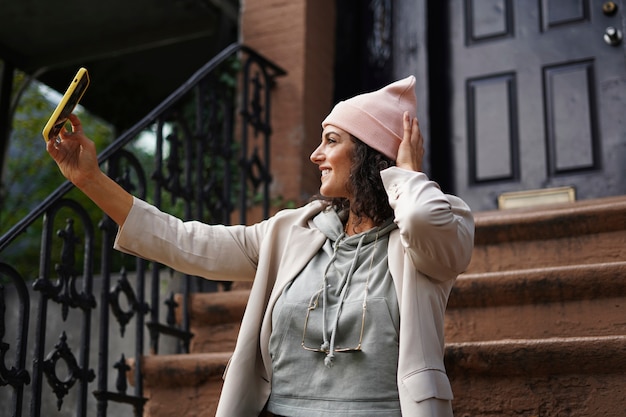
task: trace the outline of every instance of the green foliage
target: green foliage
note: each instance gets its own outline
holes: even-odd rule
[[[14,117],[0,191],[0,236],[5,233],[32,210],[65,181],[54,162],[47,153],[41,131],[61,95],[52,94],[50,89],[37,82],[33,82],[26,89],[20,99]],[[37,273],[41,235],[42,221],[38,220],[8,248],[0,255],[3,260],[10,263],[27,278],[35,278]],[[99,150],[114,138],[113,128],[79,106],[75,111],[81,118],[87,134],[95,143]],[[73,191],[69,197],[76,200],[90,211],[91,218],[97,223],[102,216],[101,212],[81,193]],[[14,91],[18,91],[19,86],[27,80],[23,73],[16,72]]]
[[[224,215],[219,210],[238,206],[243,172],[239,163],[240,143],[230,141],[228,121],[237,115],[230,103],[234,103],[241,64],[237,58],[233,58],[217,69],[204,87],[215,95],[200,95],[196,92],[190,94],[172,114],[166,124],[165,135],[180,138],[184,136],[194,138],[194,153],[201,142],[207,144],[200,155],[195,155],[190,159],[193,181],[204,186],[203,218],[197,219],[209,223],[222,223]],[[0,235],[5,233],[29,213],[65,181],[54,162],[47,153],[41,131],[60,97],[58,93],[52,95],[47,87],[34,82],[25,91],[14,116],[6,167],[0,190]],[[43,220],[39,219],[0,254],[0,260],[8,262],[28,280],[38,278]],[[153,204],[155,182],[150,180],[157,170],[154,151],[155,125],[149,127],[126,147],[138,161],[148,179],[144,196],[142,190],[130,189],[131,193]],[[116,137],[112,127],[80,107],[75,111],[81,118],[85,132],[95,143],[100,152]],[[104,214],[78,190],[74,189],[66,197],[76,201],[87,210],[96,232],[94,255],[94,271],[99,270],[101,250],[98,225]],[[180,218],[197,215],[197,206],[190,211],[182,197],[173,198],[170,193],[164,191],[159,208]],[[171,174],[170,169],[184,171],[184,167],[174,165],[184,163],[185,159],[171,158],[162,166],[164,176]],[[259,190],[247,189],[249,207],[261,203],[262,195]],[[134,187],[139,184],[137,173],[125,166],[121,160],[118,173],[127,173]],[[55,233],[65,227],[65,218],[76,215],[64,212],[57,215],[53,229]],[[61,249],[60,240],[54,237],[51,265],[57,264]],[[114,255],[112,270],[118,270],[122,263],[129,263],[119,255]],[[222,200],[226,182],[230,184],[230,200],[227,205]],[[280,198],[271,202],[275,206],[292,206],[293,203]],[[18,91],[18,85],[24,82],[25,75],[17,73],[14,91]],[[82,225],[73,224],[77,236],[82,236]],[[179,187],[184,188],[186,179],[181,175]],[[202,173],[194,170],[198,163],[202,163]],[[169,150],[164,149],[165,159],[169,157]],[[124,265],[128,271],[133,269],[133,265]],[[192,198],[192,204],[198,203]]]

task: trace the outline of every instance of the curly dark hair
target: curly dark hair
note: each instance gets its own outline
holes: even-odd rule
[[[352,166],[347,186],[349,192],[354,196],[352,206],[347,198],[325,198],[317,195],[316,198],[327,200],[337,211],[350,210],[356,214],[360,222],[361,218],[369,218],[378,226],[393,215],[393,211],[388,201],[388,197],[382,182],[380,171],[395,165],[395,162],[378,151],[370,147],[357,138],[350,135],[355,144],[355,148],[352,157]]]

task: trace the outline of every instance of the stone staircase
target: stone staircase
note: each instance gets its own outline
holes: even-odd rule
[[[214,415],[221,390],[223,373],[234,348],[237,336],[249,294],[249,289],[238,289],[235,283],[231,292],[195,293],[190,296],[190,330],[194,335],[190,343],[190,354],[168,355],[153,355],[143,357],[144,397],[148,398],[144,411],[144,417],[205,417]],[[177,310],[177,321],[181,322],[181,311]],[[182,306],[181,298],[178,294],[175,299]],[[127,374],[132,379],[132,369]]]
[[[455,393],[454,408],[456,417],[501,416],[624,416],[626,412],[626,196],[621,196],[538,208],[476,213],[476,250],[467,272],[459,277],[451,295],[446,316],[446,365]],[[213,416],[219,394],[222,374],[232,350],[248,294],[245,288],[226,293],[196,294],[191,297],[192,354],[147,356],[143,363],[145,396],[149,398],[145,415],[152,417],[171,416]]]
[[[454,404],[456,416],[623,416],[626,412],[626,261],[626,197],[622,196],[532,209],[478,213],[474,256],[467,272],[459,277],[451,295],[446,316],[446,365],[456,397]]]

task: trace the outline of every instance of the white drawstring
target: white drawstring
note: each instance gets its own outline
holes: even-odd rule
[[[337,255],[339,244],[342,238],[346,235],[344,231],[339,237],[338,237],[334,243],[333,250],[333,254],[324,271],[323,277],[322,288],[323,301],[322,310],[322,324],[323,342],[320,348],[322,351],[329,352],[330,346],[327,335],[326,326],[326,310],[328,302],[327,297],[328,286],[327,277],[328,272],[335,260]]]
[[[364,233],[360,239],[357,246],[355,255],[352,261],[349,271],[342,279],[338,286],[337,290],[341,289],[340,297],[331,334],[330,345],[324,362],[327,367],[331,367],[333,366],[335,342],[339,319],[352,277],[357,265],[358,258],[366,235]],[[324,310],[323,320],[326,321],[325,311]],[[326,289],[323,296],[326,297]],[[326,334],[324,331],[324,336],[326,339]],[[327,302],[325,298],[323,302]]]

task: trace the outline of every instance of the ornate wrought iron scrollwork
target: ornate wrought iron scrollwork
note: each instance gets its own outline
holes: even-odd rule
[[[116,182],[120,185],[127,191],[130,193],[133,193],[137,187],[135,185],[131,178],[131,172],[130,168],[128,166],[124,167],[123,172],[121,176],[115,179]]]
[[[173,326],[176,324],[175,311],[179,304],[175,301],[174,294],[173,292],[170,292],[170,294],[168,297],[164,302],[166,306],[167,313],[166,314],[166,323],[171,326]]]
[[[268,86],[262,82],[258,71],[256,71],[250,82],[252,86],[252,97],[249,102],[249,109],[244,110],[248,117],[248,122],[254,129],[255,137],[261,132],[262,133],[268,134],[270,129],[265,116],[267,109],[263,104],[264,102],[261,98],[262,94]]]
[[[61,408],[64,398],[73,387],[77,393],[77,408],[81,414],[86,411],[88,383],[95,378],[95,372],[89,368],[89,357],[91,312],[96,306],[95,298],[92,293],[93,275],[92,263],[93,245],[93,224],[86,209],[74,200],[61,199],[48,209],[44,218],[40,267],[41,276],[32,287],[41,294],[38,307],[37,326],[34,347],[33,374],[33,397],[41,397],[43,390],[43,382],[44,376],[57,398],[57,408]],[[75,328],[79,341],[80,361],[78,361],[67,344],[67,334],[63,332],[53,350],[45,355],[48,326],[52,319],[48,314],[48,301],[53,301],[61,306],[61,319],[66,322],[70,308],[81,313],[83,322],[81,328]],[[53,258],[52,253],[58,246],[52,237],[56,235],[61,240],[60,255],[60,262],[53,266],[57,276],[56,282],[51,281]],[[66,219],[64,228],[55,232],[55,221],[61,210],[70,210],[73,217]],[[60,362],[67,366],[68,376],[59,379],[57,367]],[[80,220],[81,239],[75,232],[75,218]],[[33,415],[39,415],[41,403],[33,403]],[[76,289],[79,272],[82,279],[82,291]],[[80,273],[76,265],[78,257],[82,260],[83,267]],[[82,239],[83,250],[79,253],[78,246]]]
[[[0,386],[10,385],[17,388],[30,383],[30,375],[24,368],[20,369],[13,366],[9,368],[6,367],[6,354],[10,348],[10,344],[4,342],[5,332],[6,331],[5,324],[6,303],[5,300],[5,287],[0,283]]]
[[[283,70],[244,45],[233,44],[200,69],[185,83],[142,120],[122,134],[98,156],[100,163],[107,166],[107,174],[134,195],[187,220],[198,220],[211,224],[230,224],[237,205],[243,201],[241,215],[246,216],[246,200],[251,196],[250,189],[265,186],[264,201],[268,196],[269,171],[270,91],[275,78],[285,74]],[[118,259],[112,255],[114,237],[117,226],[106,215],[100,224],[102,233],[99,278],[103,291],[99,297],[97,390],[87,389],[94,373],[89,368],[90,344],[97,336],[92,332],[90,310],[96,306],[92,294],[95,243],[92,220],[81,204],[62,198],[75,187],[67,181],[0,239],[0,252],[15,241],[31,224],[44,217],[40,256],[40,277],[33,286],[40,293],[33,346],[31,415],[40,415],[46,377],[57,398],[58,407],[69,405],[68,392],[77,392],[77,415],[87,415],[87,400],[90,390],[97,399],[97,416],[106,417],[109,402],[132,404],[136,415],[142,415],[145,402],[140,362],[144,352],[143,312],[148,309],[144,295],[147,261],[135,258],[136,283],[123,282],[111,293],[111,270],[119,271]],[[151,335],[151,351],[158,354],[158,334],[171,335],[182,342],[184,351],[188,351],[190,342],[188,301],[190,288],[202,288],[187,276],[183,280],[183,296],[180,302],[180,325],[175,319],[173,294],[165,303],[168,307],[166,324],[161,324],[160,266],[155,264],[151,271],[150,321],[146,323]],[[124,355],[113,367],[117,369],[116,392],[109,392],[108,386],[113,370],[109,361],[110,311],[116,309],[123,322],[122,333],[131,319],[137,326],[135,341],[134,394],[126,394],[129,367]],[[80,346],[73,347],[77,357],[71,352],[64,333],[52,352],[48,353],[49,300],[58,303],[64,319],[75,318],[74,310],[82,310],[83,324],[79,330]],[[5,366],[4,357],[13,347],[0,338],[0,384],[21,385],[14,396],[21,398],[24,384],[30,383],[24,365],[26,335],[16,342],[15,367]],[[150,153],[137,152],[141,160],[128,151],[127,145],[148,131],[154,132],[157,137],[153,163],[147,161]],[[62,242],[55,238],[57,214],[64,207],[77,214],[56,235]],[[24,289],[25,323],[23,334],[28,335],[28,290]],[[146,167],[155,168],[149,194],[144,171]],[[21,400],[17,398],[15,410],[22,414]],[[122,307],[121,297],[126,297],[131,308]],[[69,340],[74,341],[76,336],[68,331]],[[4,273],[4,264],[0,262],[0,276]],[[164,151],[164,141],[169,147],[169,153]],[[83,253],[79,246],[80,240],[84,243]],[[262,196],[257,189],[254,197]],[[238,222],[246,223],[244,216]]]
[[[172,197],[172,203],[176,202],[177,198],[182,197],[184,198],[182,182],[181,178],[183,173],[181,166],[185,163],[184,158],[183,146],[178,127],[174,126],[171,133],[166,138],[170,147],[170,153],[166,163],[168,171],[168,175],[165,179],[164,188],[169,191]]]
[[[25,385],[31,384],[31,375],[26,369],[25,365],[26,361],[26,350],[28,335],[29,311],[30,303],[28,291],[22,277],[15,269],[4,263],[0,263],[0,278],[7,278],[12,281],[17,292],[17,297],[18,307],[16,312],[18,317],[16,329],[16,335],[14,348],[15,352],[14,364],[8,368],[6,364],[6,355],[12,346],[5,341],[6,324],[5,326],[7,304],[6,303],[6,288],[0,283],[0,387],[9,385],[14,388],[12,405],[3,405],[4,410],[10,410],[15,416],[21,413]]]
[[[64,398],[75,383],[80,380],[90,382],[95,379],[95,372],[91,369],[82,369],[79,365],[67,342],[67,337],[65,332],[63,332],[54,348],[48,355],[43,363],[43,371],[51,387],[57,398],[57,409],[61,410]],[[67,368],[68,374],[65,378],[61,379],[57,373],[57,365],[60,360],[64,361]]]
[[[116,380],[116,387],[117,391],[121,394],[126,394],[127,388],[127,372],[131,370],[131,367],[127,363],[124,354],[122,354],[120,360],[114,364],[114,368],[117,370],[118,374]]]
[[[30,383],[30,374],[24,369],[18,369],[14,367],[8,368],[6,366],[6,354],[10,348],[9,344],[4,342],[0,342],[0,386],[12,385],[15,388]]]
[[[256,146],[252,152],[251,156],[244,162],[245,170],[248,180],[252,183],[255,192],[262,184],[271,181],[271,175],[259,154],[258,148]]]
[[[176,327],[176,309],[179,305],[175,298],[174,293],[170,292],[168,298],[163,302],[166,307],[166,325],[159,323],[156,321],[150,322],[146,324],[149,330],[152,342],[155,342],[158,338],[159,334],[164,334],[176,337],[182,341],[185,353],[189,351],[189,345],[190,341],[193,336],[193,333]],[[153,349],[157,347],[153,343]]]
[[[110,291],[109,301],[112,311],[120,326],[120,330],[122,337],[124,334],[126,325],[128,324],[135,314],[147,314],[149,311],[149,306],[145,303],[139,302],[132,287],[127,278],[126,269],[122,269],[120,278],[115,286]],[[129,307],[128,311],[123,309],[120,303],[120,294],[124,294],[128,302]]]
[[[148,399],[143,397],[134,396],[126,394],[128,387],[127,378],[127,374],[131,369],[126,360],[126,359],[123,353],[118,361],[113,366],[117,371],[116,382],[115,384],[117,392],[113,392],[96,390],[93,394],[99,401],[112,401],[129,404],[134,408],[134,415],[138,417],[143,415],[143,408]]]
[[[81,242],[77,237],[74,231],[74,219],[67,219],[65,228],[57,232],[57,236],[63,240],[61,252],[61,263],[54,266],[59,278],[56,284],[45,278],[41,278],[36,281],[34,285],[34,289],[41,292],[48,298],[62,305],[62,317],[65,322],[70,308],[80,308],[84,310],[92,309],[96,307],[95,299],[92,294],[88,294],[80,292],[76,289],[76,281],[78,273],[75,269],[76,245]]]

